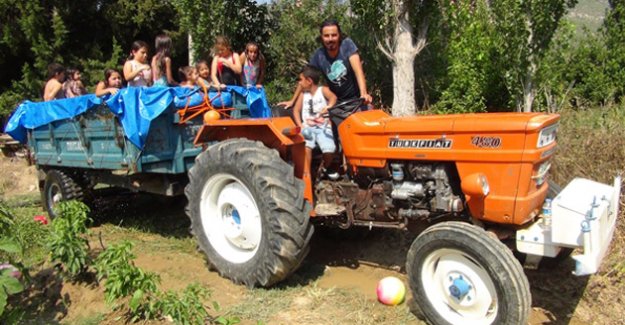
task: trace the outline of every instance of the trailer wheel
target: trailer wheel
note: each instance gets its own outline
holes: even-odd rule
[[[510,251],[504,244],[488,235],[484,230],[469,224],[458,222],[444,222],[428,228],[415,239],[408,253],[406,267],[413,298],[429,322],[436,324],[526,324],[531,306],[531,298],[528,281],[521,266]]]
[[[59,170],[52,169],[47,172],[43,186],[42,195],[42,203],[51,218],[55,218],[57,215],[54,210],[55,206],[61,201],[74,200],[83,200],[83,193],[82,189],[73,179],[63,172]]]
[[[294,176],[293,168],[279,157],[277,151],[265,147],[262,143],[243,139],[235,139],[217,143],[196,157],[195,163],[189,172],[189,183],[184,190],[188,200],[186,211],[191,221],[191,232],[198,240],[200,249],[206,254],[209,264],[225,277],[248,286],[270,286],[284,279],[299,266],[309,250],[309,242],[314,230],[309,220],[310,205],[303,199],[304,183]]]

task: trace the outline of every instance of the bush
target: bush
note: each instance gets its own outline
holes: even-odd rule
[[[9,268],[4,269],[0,270],[0,319],[1,321],[6,308],[9,295],[16,294],[24,290],[24,286],[19,280],[19,279],[12,275],[13,270]],[[6,246],[7,242],[0,244],[0,246]],[[0,247],[0,250],[2,250],[6,247]]]
[[[177,324],[200,324],[205,322],[209,315],[207,310],[201,300],[209,297],[209,291],[205,288],[196,283],[187,286],[181,294],[176,293],[169,290],[165,292],[161,292],[153,305],[154,311],[164,316],[169,317]]]
[[[34,262],[29,260],[29,256],[38,249],[37,244],[41,242],[40,238],[45,237],[46,232],[46,227],[41,227],[29,218],[25,218],[18,216],[6,205],[0,200],[0,323],[18,323],[22,314],[19,309],[9,305],[9,296],[17,294],[23,291],[25,287],[24,282],[28,283],[30,279],[26,262]]]
[[[155,273],[146,272],[135,266],[134,262],[135,256],[131,251],[133,243],[126,241],[122,243],[109,247],[98,256],[95,262],[95,267],[99,281],[106,277],[105,290],[106,301],[109,303],[121,298],[132,296],[130,304],[130,309],[136,312],[145,296],[152,295],[157,289],[157,283],[161,280]]]
[[[157,274],[144,271],[134,264],[135,256],[132,252],[133,243],[125,241],[107,248],[96,259],[95,265],[98,280],[106,279],[105,288],[106,302],[111,303],[117,300],[129,297],[128,304],[128,315],[131,322],[142,319],[146,320],[161,318],[167,318],[178,324],[202,324],[211,319],[206,306],[201,301],[209,297],[209,291],[198,284],[190,284],[180,293],[169,291],[164,292],[157,289],[157,285],[160,279]],[[238,318],[227,318],[220,316],[213,319],[220,324],[235,324],[239,322]]]
[[[52,220],[52,229],[48,243],[50,251],[51,259],[60,263],[64,274],[74,277],[84,272],[90,263],[88,253],[89,245],[86,236],[88,234],[87,223],[91,221],[87,214],[90,209],[84,204],[77,201],[66,201],[60,203],[57,208],[59,212],[58,217]]]

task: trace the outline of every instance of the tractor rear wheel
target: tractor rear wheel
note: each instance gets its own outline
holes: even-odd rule
[[[225,277],[248,286],[270,286],[284,279],[299,266],[309,250],[309,242],[313,233],[313,228],[309,220],[310,206],[303,197],[304,183],[294,176],[293,168],[280,158],[277,151],[265,147],[262,143],[243,139],[232,139],[215,144],[196,157],[195,165],[189,170],[189,183],[184,191],[188,199],[186,211],[191,221],[191,231],[198,241],[200,249],[206,254],[209,264]]]
[[[528,281],[521,266],[510,251],[503,243],[487,234],[483,229],[461,222],[444,222],[428,228],[415,239],[408,253],[406,268],[413,297],[428,321],[433,324],[526,324],[531,306],[531,298]]]
[[[55,218],[57,215],[54,210],[55,206],[61,201],[73,200],[77,200],[81,201],[83,198],[83,191],[80,185],[64,172],[56,169],[52,169],[47,172],[43,185],[42,192],[42,202],[50,218]]]

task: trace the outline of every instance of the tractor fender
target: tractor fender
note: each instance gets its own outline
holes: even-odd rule
[[[226,119],[205,121],[204,125],[200,128],[193,143],[197,146],[202,145],[206,147],[210,144],[219,141],[236,138],[243,138],[262,142],[268,148],[276,149],[283,160],[293,164],[295,176],[305,181],[306,185],[306,192],[305,197],[312,203],[312,190],[310,182],[304,176],[305,142],[304,137],[300,134],[300,130],[290,117],[278,117],[276,118],[240,119]]]
[[[277,117],[279,118],[261,119],[227,119],[208,121],[201,127],[195,137],[194,144],[197,145],[207,144],[216,141],[222,141],[234,138],[244,138],[263,142],[266,147],[278,150],[282,156],[285,150],[289,147],[296,146],[304,144],[304,140],[294,122],[289,117]]]

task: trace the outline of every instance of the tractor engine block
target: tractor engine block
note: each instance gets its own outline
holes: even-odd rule
[[[421,219],[462,212],[464,205],[459,195],[455,194],[453,184],[459,184],[452,168],[444,164],[423,164],[408,162],[392,162],[385,168],[358,168],[350,180],[332,181],[324,180],[317,183],[315,187],[317,214],[326,216],[346,213],[351,214],[354,220],[366,222],[374,221],[383,222],[398,222],[408,219]]]

